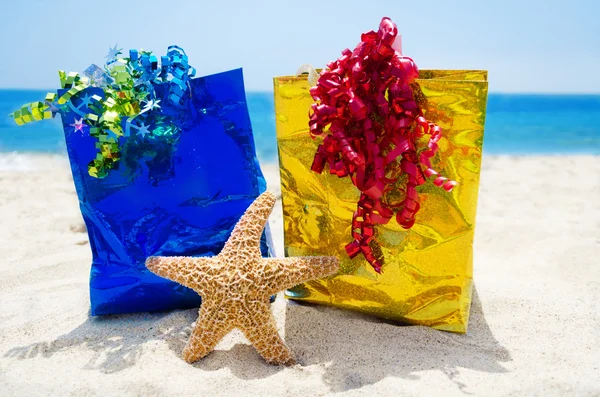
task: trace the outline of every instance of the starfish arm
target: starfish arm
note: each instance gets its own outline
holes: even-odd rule
[[[269,363],[281,365],[291,365],[295,364],[295,359],[290,350],[280,336],[277,329],[276,323],[270,308],[270,304],[266,301],[252,301],[244,303],[243,310],[245,315],[238,320],[238,326],[248,340],[255,348],[262,357]]]
[[[146,258],[146,267],[153,273],[157,275],[171,280],[193,289],[197,290],[202,282],[201,278],[208,273],[215,266],[216,262],[213,257],[168,257],[156,256]]]
[[[214,304],[209,301],[204,301],[201,307],[199,315],[189,340],[183,351],[183,357],[186,362],[191,363],[199,360],[211,352],[221,339],[232,330],[233,325],[228,316],[229,312],[225,310],[219,305]]]
[[[274,205],[276,201],[275,197],[271,192],[266,192],[262,194],[251,204],[237,223],[229,238],[219,256],[231,256],[260,257],[260,241],[263,230]]]
[[[271,294],[290,288],[307,281],[314,279],[322,278],[333,274],[339,270],[339,259],[336,257],[290,257],[288,258],[265,258],[261,260],[262,270],[262,277],[264,284],[268,286],[266,293]]]

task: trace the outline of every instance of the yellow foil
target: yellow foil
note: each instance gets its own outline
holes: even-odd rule
[[[438,154],[432,159],[433,168],[459,184],[449,193],[433,185],[430,180],[418,188],[421,206],[412,229],[404,230],[393,219],[386,225],[376,225],[376,236],[385,257],[382,274],[377,274],[361,255],[351,260],[343,247],[351,241],[351,221],[360,194],[349,178],[339,178],[328,173],[327,167],[321,175],[311,171],[311,164],[321,138],[311,139],[308,127],[308,113],[312,101],[306,76],[295,77],[287,76],[274,78],[277,135],[281,176],[286,256],[333,255],[341,258],[341,270],[336,276],[300,285],[286,292],[288,298],[361,311],[394,321],[430,326],[437,329],[462,333],[466,332],[471,301],[472,277],[472,246],[475,222],[487,96],[487,71],[474,71],[421,70],[419,79],[413,85],[415,96],[426,117],[443,128],[443,137],[440,141]]]

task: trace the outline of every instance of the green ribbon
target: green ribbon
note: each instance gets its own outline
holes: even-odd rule
[[[34,102],[25,104],[10,115],[19,126],[41,120],[50,118],[67,107],[78,115],[89,128],[90,135],[96,139],[95,147],[98,151],[95,158],[88,165],[88,172],[91,177],[105,178],[110,171],[116,168],[121,157],[121,148],[118,142],[119,137],[129,136],[134,128],[143,137],[148,134],[159,136],[173,134],[180,129],[164,114],[152,114],[153,130],[149,130],[145,120],[151,111],[160,108],[152,83],[165,84],[168,92],[167,101],[177,106],[181,105],[191,77],[195,75],[195,69],[189,66],[187,56],[181,47],[169,46],[166,56],[161,57],[160,66],[157,58],[152,52],[131,50],[128,58],[120,56],[120,50],[111,49],[104,71],[93,64],[85,71],[91,78],[72,72],[59,71],[60,86],[67,91],[57,98],[56,94],[49,93],[44,102]],[[94,86],[102,88],[105,98],[98,95],[81,98],[82,91]],[[72,102],[74,98],[86,101],[85,105],[91,112],[85,113]],[[125,132],[122,126],[126,117]],[[139,123],[136,127],[134,119]]]

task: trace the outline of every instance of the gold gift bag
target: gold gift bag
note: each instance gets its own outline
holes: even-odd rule
[[[313,139],[309,132],[309,110],[313,100],[309,92],[310,86],[306,76],[287,76],[274,78],[276,122],[282,191],[285,256],[332,255],[341,258],[341,269],[337,276],[299,285],[286,293],[288,298],[356,310],[399,322],[430,326],[437,329],[462,333],[466,332],[471,301],[472,279],[472,252],[487,96],[487,71],[420,70],[420,77],[412,85],[415,98],[426,118],[443,128],[443,137],[438,143],[440,149],[431,163],[443,175],[459,183],[450,193],[429,183],[417,187],[421,208],[411,229],[406,230],[393,221],[376,227],[377,238],[385,258],[382,274],[377,274],[362,256],[350,259],[344,247],[351,239],[352,218],[360,193],[349,178],[339,178],[324,171],[321,175],[310,170],[320,139]]]

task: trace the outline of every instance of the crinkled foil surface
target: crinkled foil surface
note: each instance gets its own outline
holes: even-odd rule
[[[196,292],[152,273],[144,266],[147,256],[214,256],[220,252],[239,218],[247,208],[267,187],[258,163],[246,101],[242,71],[238,69],[191,80],[190,94],[180,120],[181,136],[177,139],[121,137],[124,149],[119,167],[102,180],[88,175],[88,163],[96,154],[96,138],[74,131],[70,125],[77,116],[70,111],[63,116],[66,144],[82,215],[87,227],[93,258],[90,276],[91,315],[96,315],[191,308],[200,306],[200,298]],[[260,244],[263,255],[269,255],[269,236],[268,228]],[[91,88],[94,94],[103,92],[97,88]]]
[[[341,259],[341,270],[336,276],[299,285],[286,293],[288,298],[356,310],[394,321],[424,325],[447,331],[466,332],[470,308],[473,270],[472,252],[487,98],[487,71],[473,71],[421,70],[419,79],[413,84],[416,99],[428,118],[442,127],[444,136],[439,143],[440,149],[431,162],[441,174],[459,183],[450,194],[428,182],[418,188],[421,206],[415,225],[408,232],[392,220],[386,225],[378,225],[376,231],[385,259],[382,274],[377,274],[361,255],[351,260],[343,247],[351,241],[351,220],[360,194],[349,178],[340,178],[325,171],[321,175],[311,171],[311,166],[320,138],[312,139],[308,129],[308,112],[312,101],[306,76],[294,77],[278,77],[274,79],[277,134],[282,188],[286,256],[335,255]]]

